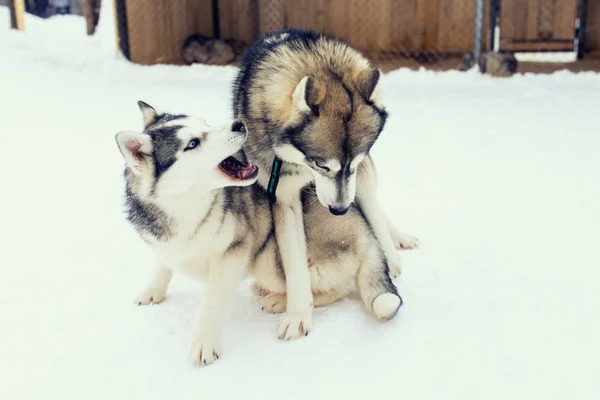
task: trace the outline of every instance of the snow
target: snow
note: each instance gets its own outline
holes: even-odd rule
[[[379,197],[386,212],[402,229],[421,238],[421,249],[403,253],[404,271],[397,284],[406,304],[394,320],[381,324],[368,315],[355,297],[315,311],[313,334],[294,343],[276,340],[277,316],[262,314],[256,299],[242,286],[223,339],[224,351],[218,363],[202,369],[193,368],[187,357],[203,284],[176,275],[165,303],[150,307],[133,306],[133,299],[151,274],[151,253],[125,222],[122,213],[122,162],[113,134],[124,129],[140,129],[141,118],[135,102],[141,99],[166,110],[196,114],[216,124],[229,119],[229,86],[236,69],[215,67],[135,66],[116,56],[110,7],[105,7],[98,35],[86,38],[83,19],[65,15],[44,21],[27,16],[25,34],[0,25],[0,133],[2,197],[0,307],[0,399],[289,399],[374,398],[433,399],[591,399],[598,395],[600,318],[600,253],[597,248],[600,237],[600,75],[592,73],[517,76],[502,80],[471,73],[397,70],[384,76],[384,96],[391,118],[373,152],[380,174]],[[8,22],[8,11],[0,6],[0,24]]]

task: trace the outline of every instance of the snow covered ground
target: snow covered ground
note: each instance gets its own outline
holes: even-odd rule
[[[111,12],[104,10],[98,36],[86,38],[83,19],[59,16],[44,22],[28,17],[26,34],[7,30],[7,9],[0,7],[0,170],[2,186],[0,230],[0,399],[329,399],[346,398],[463,399],[593,399],[598,395],[600,319],[600,113],[600,75],[590,73],[516,76],[507,80],[496,80],[474,74],[395,71],[385,76],[385,99],[391,118],[373,153],[380,172],[380,198],[385,210],[401,228],[421,238],[422,249],[404,253],[404,273],[397,283],[406,303],[395,320],[380,324],[367,315],[355,297],[315,311],[314,331],[308,338],[289,343],[276,340],[277,316],[263,314],[255,299],[243,286],[223,341],[222,359],[205,369],[193,368],[187,357],[203,284],[176,276],[165,304],[138,308],[131,302],[150,274],[151,254],[122,219],[122,160],[113,138],[116,131],[141,128],[141,118],[135,102],[140,99],[161,108],[204,116],[212,123],[224,123],[230,116],[228,95],[235,68],[135,66],[115,56]]]

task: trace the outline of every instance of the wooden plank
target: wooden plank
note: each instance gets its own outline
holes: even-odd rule
[[[538,19],[537,28],[538,34],[536,39],[550,40],[553,38],[554,30],[554,23],[556,15],[555,0],[538,0],[538,14],[537,21]]]
[[[347,30],[347,35],[346,37],[352,45],[356,46],[358,49],[366,51],[371,49],[370,43],[373,42],[373,36],[374,34],[372,25],[369,24],[370,20],[369,0],[354,0],[349,3],[346,22],[351,28]]]
[[[13,29],[18,29],[16,30],[24,31],[25,27],[24,19],[25,11],[25,0],[12,0],[11,14],[11,21]]]
[[[284,2],[285,14],[285,27],[312,30],[318,30],[316,18],[316,3],[312,0],[287,0]]]
[[[374,37],[374,41],[371,45],[374,51],[379,52],[396,50],[392,46],[392,33],[391,24],[395,22],[392,16],[393,4],[394,0],[380,0],[377,9],[377,19],[373,21]]]
[[[551,51],[572,51],[574,46],[572,41],[545,41],[531,42],[533,41],[521,42],[507,41],[505,42],[501,42],[501,47],[503,51],[524,52]]]
[[[514,38],[515,32],[515,25],[514,21],[515,11],[515,0],[502,0],[502,6],[500,10],[500,40],[510,40]]]
[[[527,40],[528,34],[527,34],[529,10],[529,0],[503,0],[501,7],[500,34],[500,50],[509,50],[505,48],[506,44],[515,41],[523,41]]]
[[[318,31],[322,32],[326,32],[328,19],[327,16],[327,6],[328,0],[315,0],[316,4],[316,19],[317,23]]]
[[[87,35],[94,35],[98,22],[99,18],[99,12],[101,5],[101,0],[82,0],[82,12],[85,17],[86,21],[86,27]]]
[[[594,52],[600,52],[600,2],[592,0],[588,0],[587,19],[587,23],[585,35],[585,46],[587,51]]]
[[[147,7],[146,3],[133,0],[127,0],[127,17],[130,57],[133,62],[144,64],[167,63],[182,64],[181,47],[186,37],[194,33],[198,33],[208,36],[212,36],[212,17],[211,0],[153,0],[153,7]]]
[[[390,46],[392,51],[399,51],[405,54],[410,50],[415,50],[415,46],[412,42],[413,19],[416,9],[416,0],[393,0],[391,7],[390,33],[391,37],[391,42]]]
[[[326,20],[327,26],[325,27],[325,31],[337,37],[347,38],[349,29],[348,22],[348,10],[349,2],[346,0],[330,0],[324,4],[324,12],[326,15]]]
[[[529,40],[535,40],[539,38],[539,28],[538,24],[540,15],[540,0],[528,0],[527,5],[526,34],[525,38]]]
[[[244,43],[249,44],[258,38],[258,7],[257,3],[253,1],[235,0],[218,0],[219,14],[219,22],[222,39],[233,39]]]
[[[429,48],[440,52],[461,53],[472,51],[474,39],[474,32],[476,1],[472,0],[467,1],[461,0],[439,0],[439,27],[437,44],[432,42]]]
[[[438,34],[439,36],[437,42],[441,49],[448,49],[452,47],[452,36],[456,35],[454,28],[453,20],[454,16],[454,5],[455,5],[453,0],[439,0],[438,27]]]
[[[436,50],[440,48],[440,37],[438,36],[440,29],[439,30],[440,25],[439,20],[440,19],[439,12],[442,0],[428,0],[425,6],[425,24],[426,28],[425,33],[425,45],[427,49]]]
[[[578,0],[555,0],[554,12],[553,37],[555,39],[575,39],[575,24],[577,16],[578,6]]]

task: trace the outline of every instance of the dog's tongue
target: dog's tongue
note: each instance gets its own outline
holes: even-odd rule
[[[254,165],[250,164],[244,164],[239,161],[233,157],[229,157],[220,164],[221,171],[222,170],[229,175],[235,178],[243,180],[248,178],[255,174],[258,167]]]
[[[240,168],[237,174],[240,179],[246,179],[252,176],[255,172],[257,168],[255,165],[249,164],[247,164]]]

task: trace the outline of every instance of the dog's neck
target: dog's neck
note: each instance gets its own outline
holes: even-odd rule
[[[184,193],[167,196],[163,196],[153,199],[153,203],[166,213],[169,217],[178,222],[193,220],[198,218],[204,216],[209,209],[219,191],[219,190],[191,190]]]
[[[146,200],[160,209],[171,221],[171,227],[177,235],[185,234],[186,232],[195,230],[198,224],[210,211],[215,202],[222,191],[221,189],[208,190],[204,189],[194,189],[182,193],[173,195],[156,197],[152,196]]]

